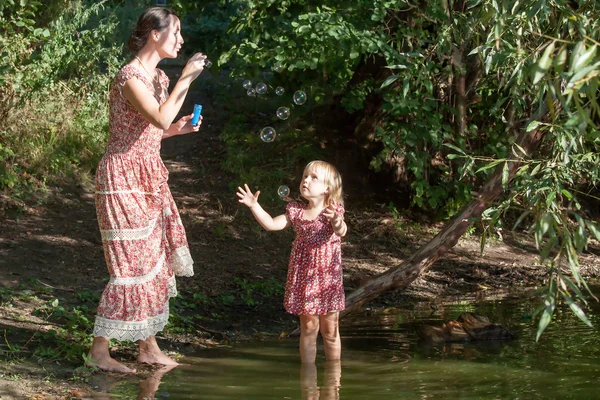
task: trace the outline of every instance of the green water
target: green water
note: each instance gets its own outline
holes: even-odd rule
[[[140,382],[121,382],[106,390],[111,394],[94,398],[201,399],[585,399],[600,398],[599,384],[600,372],[600,305],[593,300],[586,311],[595,328],[590,328],[583,324],[568,309],[560,309],[539,342],[535,343],[537,324],[529,315],[536,305],[523,299],[474,303],[460,302],[441,306],[434,311],[427,307],[414,310],[386,310],[373,315],[362,314],[342,324],[342,364],[326,363],[322,358],[322,347],[316,366],[303,368],[299,362],[297,339],[236,345],[232,348],[211,349],[187,356],[181,361],[189,365],[177,367],[161,377],[160,386],[155,390],[158,379]],[[455,319],[464,311],[475,312],[505,326],[518,335],[517,340],[433,345],[420,342],[416,335],[416,326],[425,323],[438,326],[444,320]],[[600,287],[595,287],[595,292],[600,294]]]

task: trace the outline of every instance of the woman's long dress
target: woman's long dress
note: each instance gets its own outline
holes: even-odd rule
[[[160,104],[166,102],[169,78],[160,69],[156,85],[148,79],[144,73],[132,65],[126,65],[119,72],[110,89],[110,130],[107,149],[97,168],[95,201],[99,226],[110,279],[101,297],[94,328],[94,336],[134,341],[147,339],[163,329],[169,317],[169,297],[177,295],[175,276],[193,276],[193,265],[184,228],[167,183],[168,172],[160,157],[160,147],[163,131],[149,123],[122,95],[122,86],[130,79],[138,79],[146,85]]]

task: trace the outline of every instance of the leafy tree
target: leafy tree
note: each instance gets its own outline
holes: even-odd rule
[[[241,74],[250,66],[273,68],[277,62],[285,65],[284,77],[306,87],[317,103],[334,102],[341,94],[341,103],[349,112],[361,115],[355,136],[364,142],[376,142],[378,151],[371,164],[375,169],[389,163],[398,166],[398,180],[410,184],[413,205],[449,216],[456,215],[426,249],[437,258],[450,248],[473,221],[481,220],[485,227],[482,249],[489,234],[505,223],[510,210],[521,210],[515,227],[525,222],[537,243],[541,262],[549,266],[548,288],[544,295],[538,337],[546,327],[558,301],[565,301],[585,323],[590,324],[580,305],[586,301],[581,289],[587,287],[579,272],[578,254],[584,251],[592,238],[600,241],[600,231],[583,202],[598,201],[591,192],[598,182],[598,77],[600,73],[598,11],[597,1],[489,0],[428,1],[358,0],[323,2],[304,0],[275,1],[261,0],[241,3],[230,30],[240,39],[221,54],[220,63],[233,62]],[[348,298],[356,306],[392,286],[407,284],[433,261],[423,258],[403,273],[381,277],[373,282],[367,295],[364,287]]]

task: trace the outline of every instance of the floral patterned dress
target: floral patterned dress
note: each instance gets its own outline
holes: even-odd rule
[[[307,205],[295,202],[287,204],[286,213],[296,233],[296,238],[293,243],[288,270],[284,303],[285,308],[288,313],[299,315],[323,315],[329,312],[345,310],[345,299],[343,285],[341,250],[341,239],[335,234],[330,222],[322,213],[314,220],[310,221],[302,218]],[[343,214],[345,209],[338,205],[337,212]]]
[[[122,93],[122,86],[130,79],[139,79],[148,87],[160,104],[166,101],[169,80],[165,73],[159,69],[159,78],[152,83],[142,71],[131,65],[127,65],[119,71],[110,89],[110,130],[107,149],[97,168],[95,200],[98,220],[110,279],[101,297],[94,328],[94,336],[134,341],[147,339],[163,329],[169,317],[168,297],[176,296],[175,276],[193,276],[193,265],[184,228],[167,183],[168,172],[160,157],[160,147],[163,131],[148,122],[126,99]]]

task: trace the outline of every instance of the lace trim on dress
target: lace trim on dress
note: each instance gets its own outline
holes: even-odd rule
[[[115,191],[95,191],[95,194],[103,195],[122,194],[134,194],[151,195],[157,195],[157,191],[156,193],[150,192],[146,192],[139,190],[117,190]]]
[[[132,229],[123,229],[105,230],[101,230],[101,236],[103,241],[112,241],[135,240],[140,240],[148,238],[152,233],[156,225],[157,219],[152,219],[147,227]]]
[[[184,276],[189,277],[194,275],[193,266],[193,260],[189,251],[189,249],[186,245],[185,247],[176,248],[172,256],[171,264],[174,272],[176,276]]]
[[[134,342],[140,340],[144,340],[155,335],[163,329],[167,322],[169,317],[169,303],[167,299],[163,313],[153,317],[150,317],[142,321],[127,321],[111,320],[97,316],[95,321],[94,332],[94,337],[103,337],[107,339],[116,339],[120,341],[127,340]]]
[[[108,284],[119,285],[137,285],[149,282],[153,280],[158,274],[164,266],[165,256],[163,252],[155,266],[150,273],[143,276],[135,277],[111,277]]]

